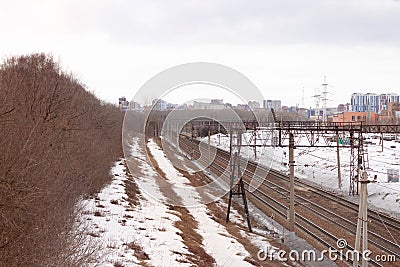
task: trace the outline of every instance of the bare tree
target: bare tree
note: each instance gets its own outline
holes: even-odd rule
[[[122,115],[114,106],[104,103],[85,90],[84,86],[72,75],[64,72],[51,56],[40,54],[34,54],[28,56],[12,57],[4,61],[0,68],[0,250],[1,266],[25,266],[40,265],[61,266],[82,265],[83,255],[91,255],[90,250],[85,254],[76,243],[83,243],[84,237],[72,232],[72,226],[75,220],[75,204],[78,199],[98,191],[110,178],[109,172],[112,162],[122,155],[121,144]]]

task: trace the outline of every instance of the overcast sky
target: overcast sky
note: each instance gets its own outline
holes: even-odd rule
[[[123,95],[130,99],[144,82],[160,71],[179,64],[201,61],[220,63],[233,68],[250,78],[259,88],[266,99],[281,99],[285,105],[303,105],[307,107],[314,105],[312,97],[326,75],[330,93],[328,106],[335,106],[339,103],[349,102],[351,92],[400,93],[400,0],[267,0],[251,1],[213,0],[207,1],[183,0],[133,1],[125,0],[17,1],[0,1],[0,55],[3,60],[6,56],[38,52],[51,53],[69,71],[74,72],[99,98],[116,103],[118,97]]]

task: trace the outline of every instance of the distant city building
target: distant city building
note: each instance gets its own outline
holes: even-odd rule
[[[381,94],[381,95],[369,93],[365,94],[357,93],[353,93],[351,97],[351,110],[357,112],[364,112],[368,111],[373,112],[380,114],[382,110],[388,110],[389,103],[394,102],[400,102],[399,95],[395,94]]]
[[[400,102],[400,96],[396,94],[381,94],[379,97],[379,110],[381,111],[385,110],[389,110],[389,107],[390,103],[396,103]]]
[[[223,104],[223,99],[212,99],[211,102],[211,104],[217,104],[218,105]]]
[[[154,105],[153,109],[156,110],[163,111],[167,109],[168,103],[166,101],[159,99],[155,99],[152,101],[153,107]]]
[[[129,109],[132,110],[139,110],[141,109],[141,105],[140,103],[135,101],[131,101],[129,104]]]
[[[256,101],[249,101],[248,104],[249,108],[253,110],[257,110],[260,109],[260,103]]]
[[[167,107],[165,108],[168,110],[172,110],[180,108],[179,107],[179,105],[177,104],[167,103]]]
[[[323,118],[323,114],[324,110],[321,108],[318,109],[314,108],[310,108],[308,112],[308,118],[310,118],[312,120],[322,120]],[[328,120],[336,113],[338,112],[339,107],[327,107],[326,110],[326,115]]]
[[[249,105],[245,104],[238,104],[236,107],[236,109],[243,110],[250,110],[250,109]]]
[[[309,110],[305,108],[298,108],[297,113],[301,116],[307,118],[308,118]]]
[[[119,100],[119,105],[122,105],[127,102],[126,97],[120,97]]]
[[[215,101],[211,100],[213,101],[211,103],[207,103],[196,101],[193,102],[193,109],[204,109],[213,110],[224,109],[225,107],[225,105],[221,102],[219,100]]]
[[[290,111],[289,110],[289,107],[287,106],[282,106],[281,109],[281,111],[286,112]],[[269,109],[267,108],[269,111],[270,109],[269,107]]]
[[[119,110],[124,112],[128,110],[129,108],[129,103],[126,99],[126,97],[120,97],[119,100],[118,108],[121,109]]]
[[[347,104],[339,104],[337,108],[337,112],[340,112],[351,111],[351,107],[350,103],[345,103]]]
[[[298,107],[296,106],[282,106],[280,109],[280,111],[285,112],[291,112],[296,113],[298,111]],[[275,109],[274,109],[275,111],[277,110]]]
[[[357,93],[353,93],[351,96],[351,101],[352,111],[355,112],[362,112],[369,111],[377,113],[379,112],[379,96],[376,94],[369,94],[371,93],[365,94]]]
[[[350,123],[348,122],[357,123],[366,123],[367,121],[367,112],[358,112],[350,111],[348,112],[344,112],[338,113],[333,115],[332,122],[339,123]],[[370,112],[370,119],[369,123],[376,123],[378,120],[379,116],[378,114],[374,112]]]
[[[400,121],[400,102],[392,102],[388,104],[388,109],[386,110],[382,110],[380,115],[379,120],[386,123],[399,123]]]
[[[178,109],[183,110],[187,110],[192,108],[187,105],[189,104],[184,103],[186,104],[179,105]]]
[[[263,100],[263,109],[271,110],[272,107],[275,111],[277,111],[281,110],[281,100]]]
[[[323,111],[322,109],[318,109],[318,110],[315,108],[310,108],[308,111],[308,118],[312,119],[313,120],[322,119],[323,115]]]

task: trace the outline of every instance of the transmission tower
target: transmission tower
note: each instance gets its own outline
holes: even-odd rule
[[[328,85],[326,81],[326,76],[324,76],[324,81],[322,85],[322,93],[321,98],[322,102],[323,116],[322,120],[324,124],[325,123],[327,122],[327,96],[328,92],[327,89]]]
[[[315,103],[316,109],[317,121],[321,120],[320,119],[319,117],[320,115],[320,104],[321,96],[319,92],[319,90],[317,87],[315,90],[315,95],[313,96]]]

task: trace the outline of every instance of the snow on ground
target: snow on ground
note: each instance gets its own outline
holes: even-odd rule
[[[261,250],[261,249],[265,250],[267,246],[271,248],[268,249],[277,248],[272,247],[270,243],[268,241],[263,235],[266,231],[257,228],[253,228],[253,234],[243,230],[240,230],[241,235],[244,237],[249,239],[251,243],[257,247]],[[229,219],[232,222],[234,222],[239,225],[246,225],[247,223],[237,210],[231,207],[231,209]],[[276,234],[281,234],[281,233],[278,229],[274,229],[275,228],[267,222],[263,221],[263,224],[269,229],[273,229]],[[221,207],[223,210],[227,210],[227,203],[223,202],[219,202],[218,201],[217,206]],[[253,211],[251,214],[255,214]]]
[[[134,173],[134,178],[127,174],[125,159],[116,162],[111,171],[113,176],[112,181],[107,185],[94,197],[80,201],[78,205],[82,211],[77,227],[84,230],[89,238],[88,242],[98,244],[97,259],[89,265],[92,266],[191,266],[185,257],[191,254],[181,238],[181,230],[174,226],[180,219],[169,206],[156,181],[156,171],[147,163],[145,153],[139,145],[139,139],[133,138],[131,156],[139,167],[140,173]],[[201,197],[194,187],[190,186],[190,181],[174,168],[157,144],[151,141],[148,146],[160,168],[166,175],[166,179],[172,184],[174,191],[182,197],[183,204],[189,206],[188,210],[195,220],[199,222],[197,231],[202,237],[205,251],[215,259],[217,266],[253,266],[244,259],[250,256],[246,249],[227,230],[224,226],[213,220],[207,207],[201,203]],[[140,191],[139,204],[131,205],[127,191],[127,184],[135,181]],[[261,249],[269,245],[266,239],[260,236],[241,231],[241,235]],[[244,224],[243,220],[237,211],[232,207],[232,218]]]
[[[112,171],[114,177],[113,181],[101,191],[95,199],[83,200],[81,204],[86,208],[82,219],[87,221],[86,225],[88,228],[87,233],[92,236],[93,241],[97,241],[101,244],[100,258],[97,262],[92,264],[92,266],[113,266],[117,262],[127,266],[141,266],[139,260],[134,255],[135,246],[139,246],[148,256],[149,260],[144,260],[153,266],[191,266],[181,261],[185,259],[180,254],[190,254],[179,236],[180,230],[172,224],[180,219],[171,213],[167,206],[160,203],[143,193],[139,206],[132,206],[127,201],[128,197],[125,192],[125,188],[124,184],[127,179],[122,161],[116,163]],[[151,183],[152,178],[147,181],[143,177],[142,182]],[[144,165],[143,169],[149,168]],[[157,196],[161,197],[159,191]]]
[[[380,139],[374,139],[372,135],[366,135],[365,146],[368,152],[369,164],[370,170],[368,174],[371,180],[376,174],[377,178],[377,182],[368,184],[368,190],[369,196],[368,200],[371,205],[396,215],[400,215],[400,182],[388,182],[387,173],[389,169],[393,169],[400,170],[400,143],[393,141],[384,141],[384,149],[381,153]],[[295,154],[296,168],[295,173],[296,177],[310,181],[327,189],[335,191],[344,196],[348,195],[350,183],[350,148],[341,148],[340,152],[342,185],[340,189],[338,185],[336,148],[313,148],[295,148]],[[288,159],[288,148],[274,147],[257,147],[257,159],[261,163],[285,174],[289,174]],[[211,137],[211,144],[225,150],[229,151],[229,137],[221,134],[216,134]],[[254,150],[250,147],[242,147],[241,153],[245,158],[254,159]],[[243,135],[243,144],[252,144],[250,132]],[[308,144],[307,138],[302,138],[299,144]],[[208,143],[208,137],[200,139],[204,142]]]
[[[200,222],[198,228],[198,232],[203,238],[203,245],[207,253],[211,255],[215,260],[218,266],[253,266],[244,260],[244,258],[250,255],[243,246],[236,239],[232,237],[224,227],[209,217],[207,207],[199,201],[201,198],[194,187],[188,186],[191,182],[174,168],[170,161],[165,157],[164,153],[155,142],[151,141],[148,144],[150,151],[162,171],[166,174],[166,178],[172,182],[175,192],[182,197],[183,203],[189,210],[190,214],[194,217],[196,221]]]
[[[81,219],[84,224],[80,227],[85,227],[86,233],[96,242],[100,236],[102,242],[99,245],[101,246],[100,261],[104,264],[101,266],[111,266],[123,259],[124,262],[128,262],[135,266],[139,262],[127,245],[129,242],[133,241],[133,232],[131,227],[124,227],[122,220],[125,220],[124,216],[126,211],[126,207],[129,207],[127,201],[128,197],[125,193],[125,189],[123,184],[125,179],[122,167],[118,162],[112,169],[114,177],[113,181],[100,192],[97,197],[81,201],[78,206],[83,207],[83,215]],[[112,202],[119,204],[112,204]]]

